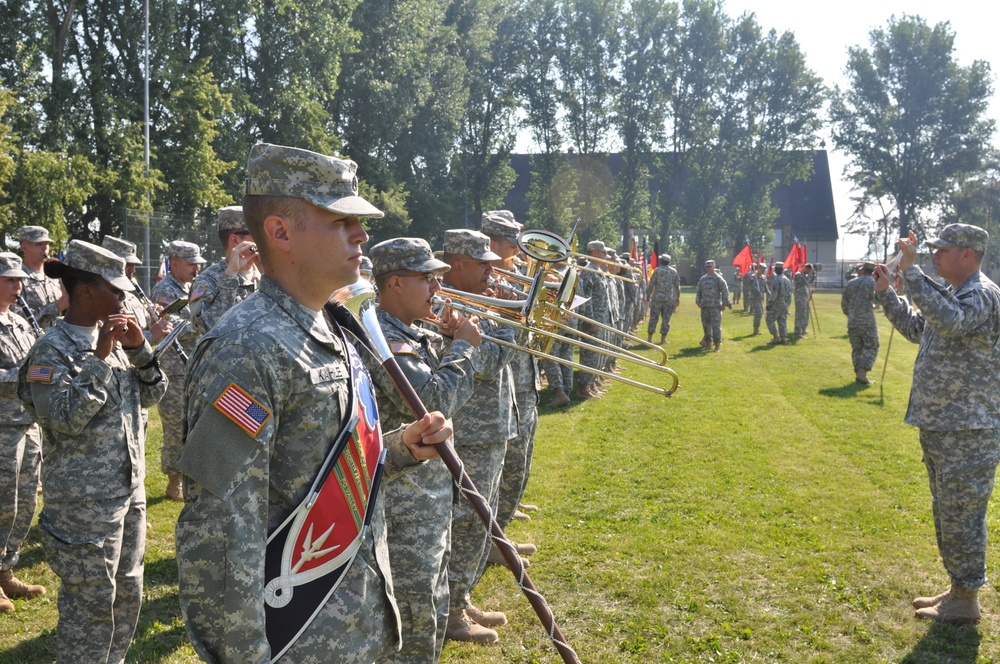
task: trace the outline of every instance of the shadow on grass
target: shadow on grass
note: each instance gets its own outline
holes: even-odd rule
[[[177,591],[175,590],[154,599],[143,602],[138,625],[129,652],[128,660],[139,661],[157,661],[165,658],[185,646],[188,642],[187,632],[182,622]]]
[[[981,636],[976,626],[972,625],[957,626],[933,623],[927,633],[901,661],[902,664],[922,664],[934,662],[948,662],[952,664],[974,664],[978,658]]]
[[[823,396],[839,398],[852,398],[861,393],[874,388],[874,385],[865,385],[853,381],[841,387],[833,387],[820,389],[818,393]]]
[[[16,646],[0,653],[0,664],[23,664],[27,662],[54,662],[56,657],[55,648],[55,629],[44,630],[40,635],[20,641]]]
[[[691,357],[709,354],[700,346],[696,347],[692,347],[680,349],[675,353],[670,357],[677,358]]]
[[[766,342],[753,347],[748,352],[753,352],[770,351],[775,349],[790,344],[771,344]]]

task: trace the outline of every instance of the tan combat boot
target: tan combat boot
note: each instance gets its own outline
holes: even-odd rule
[[[561,407],[570,404],[570,398],[561,387],[557,389],[553,391],[553,395],[547,405],[548,407],[552,408]]]
[[[538,511],[538,506],[531,504],[519,503],[519,508],[526,512],[534,512]]]
[[[0,587],[7,598],[16,598],[31,599],[45,594],[46,590],[44,586],[31,584],[27,584],[14,576],[12,568],[0,571]]]
[[[531,520],[531,517],[527,514],[519,509],[516,509],[513,515],[513,520],[522,521],[526,521]]]
[[[867,377],[867,371],[863,369],[856,371],[856,382],[861,384],[870,385],[873,381]]]
[[[466,615],[479,625],[488,628],[498,627],[507,624],[507,619],[504,613],[499,611],[483,611],[476,607],[470,604],[465,611]]]
[[[499,639],[497,632],[479,625],[468,616],[465,611],[449,613],[446,629],[446,640],[484,644],[496,643]]]
[[[487,559],[487,566],[508,567],[505,559],[499,549],[494,545],[492,545]],[[530,566],[530,561],[526,558],[521,557],[520,559],[522,567],[526,569]]]
[[[981,610],[978,598],[978,590],[965,590],[953,585],[948,594],[936,605],[916,610],[916,617],[933,620],[937,622],[957,624],[978,623],[981,617]]]
[[[166,490],[166,497],[168,500],[181,502],[184,501],[182,478],[181,474],[172,474],[168,476],[168,484]]]
[[[0,613],[12,613],[16,611],[15,606],[2,590],[0,588]]]
[[[714,352],[719,352],[721,347],[721,342],[715,342],[714,347]]]
[[[912,602],[914,609],[918,609],[932,607],[938,604],[950,594],[951,590],[950,587],[948,590],[935,596],[919,597],[915,598]]]
[[[649,333],[647,336],[647,340],[650,344],[653,336],[652,333]]]

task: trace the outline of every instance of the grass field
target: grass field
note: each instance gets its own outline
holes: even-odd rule
[[[821,331],[789,347],[767,347],[768,335],[750,337],[751,319],[740,311],[725,313],[721,353],[702,353],[697,345],[702,332],[690,290],[685,292],[669,338],[670,365],[681,375],[681,389],[671,400],[621,385],[613,386],[604,398],[541,414],[532,477],[526,500],[541,507],[530,522],[517,522],[508,529],[512,538],[538,544],[529,572],[583,662],[1000,662],[1000,602],[997,545],[991,546],[990,584],[982,595],[986,616],[978,627],[933,626],[913,619],[911,597],[938,591],[947,585],[934,545],[928,491],[915,430],[902,423],[916,347],[895,336],[883,387],[855,385],[838,292],[816,293]],[[146,602],[129,662],[196,662],[185,639],[177,605],[171,529],[179,507],[162,499],[165,481],[158,471],[159,433],[154,416],[148,458],[151,531],[146,570]],[[501,644],[489,648],[447,644],[444,662],[560,662],[508,571],[493,567],[477,589],[473,600],[482,608],[506,610],[510,623],[501,629]],[[33,535],[23,554],[22,577],[49,585],[50,593],[43,600],[17,601],[18,613],[0,619],[0,664],[51,661],[56,582]],[[879,379],[890,334],[882,316],[882,349],[873,377]],[[629,377],[657,382],[651,371],[628,370]]]

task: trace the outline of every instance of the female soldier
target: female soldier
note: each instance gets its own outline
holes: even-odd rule
[[[29,275],[22,270],[22,261],[15,253],[0,253],[0,612],[14,612],[14,605],[9,598],[33,598],[45,593],[44,586],[24,583],[13,575],[13,568],[18,562],[20,547],[28,532],[35,512],[41,456],[41,439],[39,429],[16,396],[18,371],[36,338],[30,324],[10,309],[17,304],[22,290],[21,280]]]
[[[19,374],[18,395],[43,429],[43,482],[46,500],[39,521],[50,567],[61,579],[56,645],[58,662],[123,662],[137,622],[141,602],[145,540],[144,435],[139,408],[155,404],[164,393],[166,382],[135,318],[123,312],[124,293],[134,288],[124,273],[125,261],[104,248],[76,240],[69,242],[63,261],[51,260],[45,264],[45,275],[61,279],[70,301],[64,318],[58,321],[36,342]]]

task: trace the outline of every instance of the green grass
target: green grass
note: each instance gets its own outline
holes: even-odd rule
[[[838,292],[817,293],[821,332],[787,347],[766,347],[767,334],[751,338],[751,319],[740,311],[725,313],[721,353],[700,352],[701,325],[688,288],[669,337],[670,366],[680,374],[681,388],[671,400],[618,384],[606,396],[556,412],[542,411],[527,501],[542,508],[531,521],[511,524],[510,537],[540,545],[528,573],[552,607],[562,631],[584,662],[1000,662],[997,546],[990,547],[990,585],[982,595],[986,615],[978,627],[941,627],[915,621],[909,603],[914,595],[940,591],[947,583],[934,546],[929,497],[915,429],[902,423],[916,347],[895,335],[883,389],[855,385]],[[179,507],[162,499],[166,480],[157,470],[160,433],[154,416],[148,455],[150,516],[145,605],[129,661],[196,662],[185,640],[177,606],[171,529]],[[559,658],[508,571],[492,567],[473,594],[481,608],[506,610],[510,623],[500,629],[502,643],[491,648],[447,644],[444,662],[559,662]],[[43,600],[17,601],[18,613],[0,619],[0,663],[51,661],[57,581],[45,566],[37,539],[31,536],[20,571],[26,579],[48,583],[51,592]],[[879,380],[890,332],[881,315],[882,351],[872,376]],[[649,370],[627,369],[629,378],[669,384]]]

